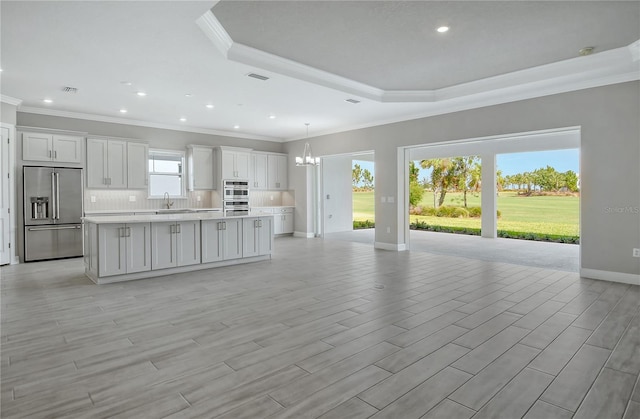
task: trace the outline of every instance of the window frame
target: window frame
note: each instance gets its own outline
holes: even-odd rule
[[[186,166],[186,152],[181,150],[161,149],[149,149],[149,155],[147,165],[151,166],[151,162],[157,156],[165,155],[170,156],[174,156],[174,159],[179,156],[180,160],[180,170],[178,173],[174,172],[167,172],[153,171],[149,167],[149,184],[147,189],[148,199],[165,199],[164,194],[160,195],[154,195],[151,190],[152,184],[152,176],[157,175],[170,175],[179,177],[180,181],[180,195],[170,195],[170,199],[187,199],[186,190],[187,175]]]

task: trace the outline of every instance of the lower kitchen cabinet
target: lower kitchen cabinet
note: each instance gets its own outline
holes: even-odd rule
[[[97,239],[99,252],[98,259],[98,272],[99,276],[108,276],[140,272],[148,271],[151,269],[150,228],[150,223],[136,223],[134,224],[109,224],[99,225],[97,229]]]
[[[273,229],[275,235],[288,234],[292,234],[294,231],[294,217],[293,208],[274,208],[273,211],[274,225]]]
[[[250,257],[270,254],[272,252],[273,242],[273,236],[274,232],[273,227],[273,217],[269,216],[267,217],[243,218],[243,257]]]
[[[202,220],[201,225],[202,263],[215,262],[225,260],[238,259],[243,257],[243,250],[242,246],[243,238],[243,224],[241,219],[226,219],[224,220]]]
[[[151,258],[151,266],[153,270],[198,264],[201,263],[200,244],[200,221],[178,221],[176,222],[155,222],[151,224],[151,239],[152,245]]]

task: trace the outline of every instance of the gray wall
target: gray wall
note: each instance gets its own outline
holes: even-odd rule
[[[329,135],[287,143],[286,151],[294,155],[298,155],[308,140],[317,156],[331,155],[370,150],[375,150],[376,178],[376,203],[383,196],[404,196],[397,188],[404,181],[399,175],[398,147],[489,136],[576,126],[581,127],[581,257],[581,268],[639,275],[640,271],[640,259],[632,257],[632,248],[640,248],[640,217],[637,212],[640,203],[640,85],[637,81],[559,94],[515,102]],[[404,206],[385,204],[376,207],[376,243],[400,244],[404,236],[401,231],[405,228],[397,221]],[[290,187],[295,188],[297,213],[309,213],[303,206],[308,203],[307,178],[291,176]],[[307,217],[297,217],[296,232],[313,231]],[[292,166],[289,173],[296,173],[299,168]],[[392,233],[385,233],[388,226]]]
[[[0,102],[0,122],[9,124],[16,125],[16,114],[17,110],[16,106],[4,102]]]
[[[18,112],[17,117],[17,125],[22,126],[47,128],[83,132],[87,132],[91,135],[109,136],[144,140],[148,141],[151,148],[178,149],[183,149],[189,144],[218,146],[222,145],[249,148],[259,151],[283,152],[283,144],[277,142],[253,140],[231,137],[146,127],[77,119]]]

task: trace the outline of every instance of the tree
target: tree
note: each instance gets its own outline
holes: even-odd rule
[[[568,170],[568,171],[564,173],[564,185],[568,190],[572,192],[576,192],[579,190],[578,183],[578,175],[574,172],[572,170]]]
[[[470,188],[478,186],[473,177],[473,172],[475,165],[479,165],[480,160],[478,156],[465,156],[463,157],[456,157],[452,160],[455,166],[455,172],[457,177],[456,182],[457,189],[463,191],[463,197],[464,207],[467,208],[467,192]]]
[[[447,192],[451,187],[455,187],[458,180],[458,172],[459,166],[452,161],[454,160],[447,158],[442,159],[439,158],[423,160],[419,163],[423,169],[431,168],[431,182],[433,186],[434,196],[439,190],[438,207],[442,206]]]
[[[359,164],[355,164],[352,169],[352,185],[354,188],[359,186],[360,182],[361,182],[363,173],[362,174],[362,169]]]
[[[422,199],[424,189],[418,181],[419,170],[416,166],[414,161],[410,161],[409,168],[409,202],[411,206],[415,206],[419,204]]]
[[[374,184],[374,180],[373,176],[369,170],[365,168],[362,172],[362,178],[364,185],[365,189],[373,189]]]

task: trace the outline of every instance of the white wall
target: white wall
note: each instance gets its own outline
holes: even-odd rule
[[[4,102],[0,102],[0,122],[13,125],[16,125],[17,111],[15,106]]]
[[[352,179],[352,156],[335,156],[333,157],[327,157],[322,159],[322,192],[321,197],[323,205],[323,233],[329,233],[347,231],[351,231],[353,227]]]
[[[376,203],[383,196],[405,196],[397,188],[404,180],[399,177],[398,147],[569,127],[581,127],[581,271],[595,278],[602,273],[619,273],[621,278],[640,275],[640,258],[632,258],[632,248],[640,248],[640,217],[636,211],[640,206],[640,110],[640,82],[636,81],[554,95],[351,131],[308,139],[315,153],[320,156],[374,150],[376,169]],[[376,242],[398,246],[404,240],[403,227],[398,221],[405,205],[401,203],[380,205],[376,209]],[[307,191],[300,181],[290,185],[295,188],[297,204],[302,205]],[[296,231],[308,231],[305,216],[296,219]],[[298,150],[304,145],[301,141],[286,143],[286,150]],[[306,212],[306,208],[298,207],[297,212]]]

